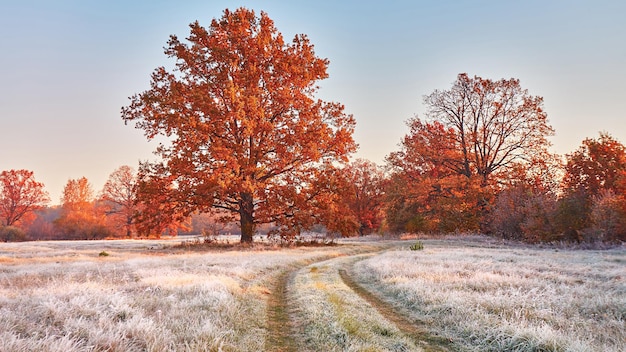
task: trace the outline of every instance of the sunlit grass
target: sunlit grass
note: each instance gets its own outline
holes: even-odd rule
[[[291,332],[300,350],[417,350],[415,342],[405,337],[394,325],[343,283],[338,271],[345,268],[358,283],[395,304],[409,318],[430,329],[433,335],[449,337],[460,350],[477,351],[619,351],[626,350],[626,248],[598,251],[577,251],[505,246],[484,238],[439,240],[423,240],[424,250],[408,250],[415,240],[385,244],[362,243],[324,248],[313,247],[269,250],[266,246],[227,251],[204,251],[166,248],[172,241],[113,241],[0,243],[0,351],[227,351],[260,351],[268,348],[268,302],[276,277],[299,266],[289,281],[286,308],[295,327]],[[356,254],[377,246],[401,246],[352,264],[355,257],[338,258],[306,265],[316,259]],[[104,250],[110,256],[98,256]]]
[[[119,241],[92,241],[88,242],[43,242],[19,244],[0,244],[0,352],[19,351],[198,351],[202,350],[245,351],[263,350],[267,332],[266,300],[270,291],[269,282],[276,272],[298,260],[338,254],[338,248],[317,248],[278,250],[215,252],[154,251],[147,248],[162,248],[163,242]],[[105,257],[97,256],[104,250],[111,255]]]
[[[625,267],[626,249],[602,251],[562,251],[544,249],[468,247],[453,241],[425,241],[425,249],[421,251],[402,250],[387,252],[356,264],[355,269],[362,282],[369,282],[370,289],[377,290],[403,308],[414,318],[424,322],[437,332],[449,337],[464,349],[478,351],[501,351],[506,350],[529,351],[543,350],[552,351],[626,351],[626,298]]]

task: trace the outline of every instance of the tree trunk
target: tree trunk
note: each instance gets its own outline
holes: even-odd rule
[[[127,216],[125,227],[126,229],[126,236],[127,238],[131,238],[132,233],[131,230],[133,219],[131,216]]]
[[[241,234],[240,243],[253,243],[253,236],[255,232],[254,213],[254,207],[253,196],[248,193],[241,193],[241,199],[239,202],[240,226],[241,230]]]

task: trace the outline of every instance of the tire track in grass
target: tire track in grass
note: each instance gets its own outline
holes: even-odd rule
[[[300,266],[291,268],[282,272],[277,278],[273,289],[268,301],[268,338],[266,342],[266,351],[279,351],[283,352],[290,351],[296,351],[296,345],[291,333],[292,329],[292,325],[289,317],[287,297],[287,285],[291,275],[297,270],[305,264]]]
[[[439,336],[433,335],[426,330],[425,324],[418,322],[414,322],[410,320],[403,315],[397,312],[393,306],[372,293],[356,282],[348,273],[346,269],[340,269],[339,274],[342,280],[346,285],[378,311],[384,317],[396,325],[401,332],[411,338],[421,347],[426,351],[449,351],[453,350],[452,344],[448,339]]]
[[[305,266],[320,262],[340,256],[347,256],[351,257],[365,253],[374,253],[388,248],[388,246],[379,246],[375,247],[367,245],[351,254],[342,254],[330,255],[310,260],[304,260],[290,266],[279,274],[274,281],[268,300],[267,307],[268,322],[267,320],[268,337],[265,344],[265,351],[272,351],[283,352],[292,351],[298,351],[298,346],[294,337],[294,328],[289,314],[288,285],[297,271]]]
[[[350,274],[350,267],[365,257],[390,248],[392,246],[365,246],[360,250],[349,253],[340,253],[309,260],[303,260],[290,265],[275,276],[267,306],[267,320],[268,337],[265,343],[265,351],[299,351],[306,347],[302,344],[301,337],[297,332],[296,324],[293,320],[294,302],[290,302],[292,292],[290,286],[294,281],[298,272],[304,267],[338,257],[343,257],[344,263],[334,268],[338,277],[349,289],[377,311],[384,318],[396,326],[403,335],[412,340],[423,351],[454,351],[453,345],[450,340],[427,332],[427,324],[417,321],[413,321],[399,311],[390,303],[383,300],[357,282]]]

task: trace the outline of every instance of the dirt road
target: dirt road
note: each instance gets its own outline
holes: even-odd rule
[[[334,351],[357,350],[380,351],[448,351],[453,349],[449,341],[430,332],[425,324],[410,319],[387,300],[378,295],[374,290],[366,289],[367,283],[359,282],[358,277],[351,272],[354,263],[380,251],[390,250],[386,247],[372,248],[366,253],[355,254],[298,264],[285,270],[277,277],[268,305],[268,323],[269,335],[266,345],[267,351]]]

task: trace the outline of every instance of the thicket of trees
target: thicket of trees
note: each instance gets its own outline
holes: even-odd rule
[[[163,161],[139,164],[139,171],[125,165],[112,172],[102,190],[97,195],[86,178],[68,180],[59,207],[45,207],[50,199],[29,170],[3,171],[0,175],[0,240],[127,238],[172,235],[182,231],[209,234],[240,232],[242,242],[250,243],[258,232],[289,240],[315,227],[344,236],[405,232],[426,233],[474,232],[530,242],[559,241],[626,241],[626,147],[607,133],[584,140],[579,148],[563,157],[550,153],[548,139],[554,132],[543,109],[543,99],[522,88],[518,79],[493,80],[461,73],[448,90],[438,90],[424,97],[426,116],[411,118],[399,150],[387,155],[385,168],[366,160],[349,161],[348,156],[357,149],[352,137],[355,121],[339,103],[315,99],[318,82],[327,77],[328,60],[317,57],[306,35],[297,35],[287,44],[268,15],[241,8],[213,20],[208,29],[192,22],[190,35],[185,42],[172,35],[164,52],[176,61],[173,71],[160,66],[153,72],[150,89],[132,97],[130,105],[122,108],[122,120],[134,122],[151,139],[161,134],[169,141],[156,149]]]
[[[516,79],[496,81],[460,74],[450,90],[436,91],[423,99],[428,109],[425,120],[415,118],[408,121],[410,131],[401,142],[401,150],[390,154],[387,159],[390,172],[386,195],[386,220],[390,230],[398,232],[480,232],[530,242],[561,241],[626,241],[626,160],[624,146],[605,132],[597,139],[586,139],[578,150],[562,158],[549,152],[547,138],[554,133],[542,108],[542,98],[529,95]]]
[[[28,170],[21,169],[4,171],[0,172],[0,241],[19,241],[26,240],[27,237],[23,229],[31,224],[35,217],[33,212],[44,207],[49,201],[49,195],[45,192],[43,184],[35,180],[33,172]]]

